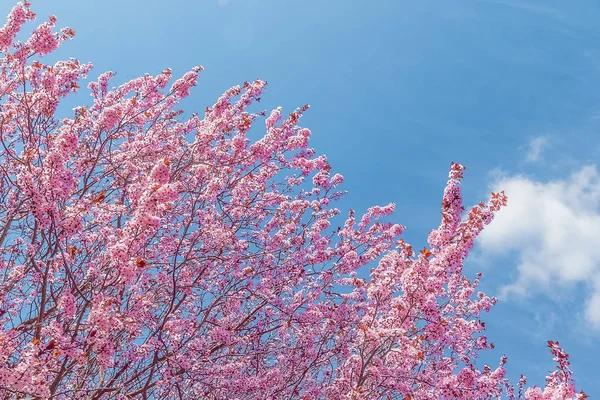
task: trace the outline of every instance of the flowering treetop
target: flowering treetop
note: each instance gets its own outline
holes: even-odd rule
[[[566,354],[555,342],[548,343],[559,364],[543,388],[525,389],[524,377],[515,391],[505,376],[505,357],[496,368],[475,366],[478,352],[493,347],[482,333],[486,326],[479,316],[497,301],[476,290],[481,274],[472,280],[463,275],[462,264],[480,231],[506,203],[505,193],[493,193],[490,201],[473,206],[464,219],[460,184],[465,167],[453,162],[443,198],[441,225],[428,236],[429,246],[417,252],[399,237],[404,227],[387,221],[395,206],[372,207],[361,217],[350,211],[340,227],[333,225],[341,212],[332,205],[341,195],[342,176],[332,173],[327,159],[308,147],[310,131],[297,125],[308,105],[285,115],[280,107],[267,114],[248,111],[259,99],[267,83],[259,80],[229,89],[203,113],[184,118],[177,104],[190,93],[202,68],[198,66],[174,81],[170,69],[110,88],[111,71],[89,84],[91,103],[74,109],[71,117],[60,119],[55,114],[61,99],[77,90],[92,66],[72,59],[46,66],[39,57],[52,52],[75,33],[68,28],[55,32],[55,17],[37,27],[26,42],[14,41],[22,25],[35,17],[27,1],[14,6],[0,34],[0,392],[5,398],[102,399],[194,398],[217,399],[489,399],[493,398],[562,399],[587,397],[576,393]],[[265,135],[253,143],[245,135],[265,115]]]

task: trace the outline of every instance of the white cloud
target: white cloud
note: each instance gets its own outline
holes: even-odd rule
[[[218,0],[218,4],[221,6],[225,6],[229,4],[230,2],[230,0]]]
[[[528,144],[528,151],[526,157],[527,161],[532,162],[538,161],[544,149],[547,147],[549,140],[547,136],[538,136],[530,141]]]
[[[560,288],[586,290],[585,318],[595,327],[600,328],[600,173],[595,166],[587,166],[564,180],[545,182],[535,181],[523,176],[507,176],[497,175],[493,187],[493,191],[504,190],[508,197],[508,206],[499,212],[496,218],[482,233],[479,239],[480,248],[485,257],[501,254],[518,254],[518,279],[501,290],[504,297],[510,294],[527,295],[542,290],[549,290]]]

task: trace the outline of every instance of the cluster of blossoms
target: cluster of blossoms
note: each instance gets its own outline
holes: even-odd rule
[[[54,34],[55,18],[39,26],[25,43],[13,41],[23,23],[34,18],[28,3],[15,5],[0,33],[0,392],[3,398],[102,399],[192,398],[215,399],[488,399],[501,397],[535,399],[584,399],[586,395],[576,392],[565,352],[554,342],[549,343],[559,367],[548,378],[545,388],[525,388],[524,377],[515,390],[505,376],[505,357],[497,367],[475,365],[478,352],[493,347],[485,338],[481,313],[490,310],[497,300],[477,291],[480,275],[471,281],[463,274],[462,265],[478,234],[507,201],[503,193],[495,193],[489,202],[477,204],[464,219],[460,186],[464,167],[453,162],[443,199],[441,225],[428,236],[429,246],[417,252],[400,238],[403,226],[388,222],[395,205],[372,207],[360,218],[351,210],[345,219],[332,203],[343,195],[341,175],[333,174],[327,159],[308,147],[310,131],[298,125],[307,105],[285,116],[279,107],[266,116],[264,137],[253,143],[245,135],[266,112],[249,112],[267,85],[259,80],[229,89],[203,114],[183,118],[177,105],[196,83],[201,67],[194,68],[167,88],[172,78],[171,70],[138,78],[109,89],[114,73],[108,72],[89,84],[92,104],[75,108],[72,118],[56,119],[55,110],[62,98],[75,91],[92,66],[73,59],[46,65],[35,59],[56,49],[75,33],[68,28]]]

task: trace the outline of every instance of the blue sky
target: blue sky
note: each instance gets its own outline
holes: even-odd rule
[[[342,0],[204,0],[200,1],[114,0],[93,1],[60,0],[49,2],[37,0],[32,5],[40,19],[55,13],[61,26],[71,26],[78,34],[57,53],[58,58],[73,57],[95,64],[91,79],[107,69],[117,72],[117,83],[171,66],[177,75],[200,63],[206,68],[186,107],[202,111],[228,87],[259,77],[270,82],[262,103],[266,109],[281,105],[289,111],[308,102],[312,107],[302,122],[313,131],[312,146],[328,156],[335,172],[343,173],[349,194],[339,206],[363,211],[371,205],[397,203],[396,220],[407,226],[406,239],[421,246],[428,232],[439,223],[439,204],[451,160],[467,165],[464,194],[469,205],[485,198],[492,188],[506,188],[511,211],[502,212],[478,245],[466,268],[469,273],[484,271],[483,287],[488,294],[501,296],[502,302],[487,316],[489,335],[499,350],[481,357],[494,365],[502,352],[508,356],[510,375],[527,374],[531,382],[541,384],[553,364],[545,345],[546,340],[559,340],[570,354],[579,386],[593,398],[600,395],[597,359],[600,355],[600,253],[595,243],[600,233],[600,175],[595,165],[600,147],[600,1],[457,0],[435,1],[380,0],[376,1]],[[13,4],[3,1],[0,10],[5,16]]]

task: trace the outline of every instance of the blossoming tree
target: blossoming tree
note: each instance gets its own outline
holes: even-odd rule
[[[46,65],[39,60],[75,34],[71,29],[54,30],[55,17],[37,27],[25,43],[14,39],[23,24],[35,17],[27,1],[13,8],[0,32],[0,391],[1,398],[104,399],[483,399],[500,397],[536,399],[586,398],[575,391],[567,356],[557,343],[548,342],[559,368],[548,377],[546,387],[525,389],[523,377],[515,390],[505,377],[504,357],[496,368],[476,366],[477,352],[493,347],[482,333],[486,325],[479,318],[496,300],[476,291],[480,276],[470,281],[462,272],[462,264],[477,235],[507,201],[503,193],[492,194],[491,201],[474,206],[463,221],[460,186],[464,167],[453,162],[443,198],[441,225],[428,236],[429,247],[416,252],[399,237],[404,227],[387,221],[395,206],[373,207],[360,218],[351,211],[336,229],[339,211],[331,205],[340,195],[341,175],[332,175],[326,158],[308,147],[310,131],[297,125],[307,105],[285,116],[279,107],[268,114],[264,137],[252,143],[245,135],[265,113],[248,112],[267,84],[259,80],[229,89],[202,115],[183,116],[177,106],[195,84],[200,66],[171,83],[170,69],[155,76],[145,75],[110,90],[110,71],[89,84],[91,104],[75,108],[70,118],[55,118],[60,99],[75,91],[92,66],[73,59]]]

